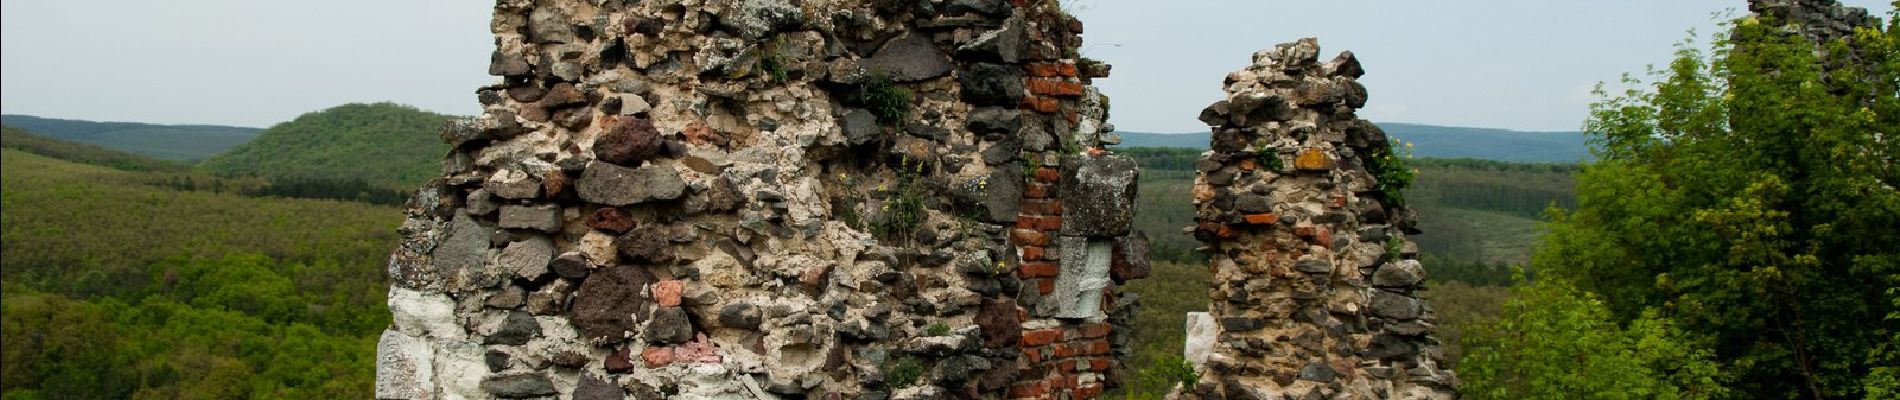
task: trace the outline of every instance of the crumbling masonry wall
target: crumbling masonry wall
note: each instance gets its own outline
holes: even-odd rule
[[[1109,68],[1076,56],[1083,27],[1053,0],[955,0],[924,2],[865,0],[674,0],[624,1],[498,0],[493,21],[497,47],[488,70],[500,82],[477,90],[482,116],[444,128],[443,139],[452,145],[441,174],[414,195],[388,268],[393,323],[379,342],[376,396],[383,399],[538,398],[826,399],[1091,398],[1116,385],[1133,298],[1115,293],[1114,284],[1146,274],[1146,240],[1129,229],[1135,196],[1136,163],[1101,147],[1117,141],[1105,123],[1108,101],[1088,84]]]
[[[1444,358],[1435,339],[1432,308],[1416,296],[1425,271],[1416,259],[1416,245],[1404,236],[1415,233],[1415,214],[1382,190],[1379,180],[1396,178],[1387,137],[1376,125],[1355,116],[1354,110],[1365,106],[1368,92],[1357,80],[1365,72],[1350,51],[1321,64],[1316,40],[1305,39],[1254,54],[1252,65],[1229,75],[1223,84],[1228,97],[1205,109],[1199,118],[1212,127],[1211,148],[1200,161],[1193,196],[1197,211],[1194,235],[1203,242],[1211,263],[1210,312],[1189,316],[1188,358],[1202,374],[1199,383],[1179,389],[1172,397],[1190,399],[1372,398],[1437,399],[1454,398],[1455,374],[1442,368]]]

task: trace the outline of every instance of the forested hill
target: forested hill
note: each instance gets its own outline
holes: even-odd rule
[[[0,115],[0,124],[30,131],[47,137],[77,142],[166,160],[185,161],[205,159],[251,140],[262,130],[257,128],[209,125],[167,125],[126,122],[101,122],[45,118],[25,115]]]
[[[438,169],[437,164],[447,149],[436,134],[443,123],[455,117],[423,111],[413,107],[391,103],[360,104],[353,103],[303,115],[291,121],[278,124],[266,130],[254,140],[202,163],[200,167],[208,172],[229,176],[254,176],[277,180],[362,180],[381,187],[400,188],[416,188]]]
[[[1390,122],[1378,124],[1388,135],[1414,144],[1417,157],[1456,159],[1467,158],[1513,162],[1554,163],[1573,163],[1590,158],[1584,135],[1580,132],[1530,132],[1485,128],[1455,127]],[[1206,149],[1208,144],[1208,133],[1164,133],[1120,132],[1125,147],[1175,147]]]

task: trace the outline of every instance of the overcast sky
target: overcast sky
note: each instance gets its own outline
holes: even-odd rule
[[[1113,99],[1113,122],[1123,131],[1184,132],[1206,129],[1195,119],[1199,109],[1221,97],[1219,83],[1226,73],[1246,65],[1253,51],[1303,37],[1319,37],[1325,57],[1352,49],[1365,64],[1371,101],[1362,114],[1372,120],[1531,130],[1575,130],[1581,125],[1592,84],[1667,61],[1673,44],[1695,26],[1706,39],[1714,12],[1743,8],[1740,0],[1606,0],[1582,1],[1472,0],[1454,1],[1079,0],[1068,6],[1087,23],[1083,54],[1115,64],[1113,77],[1096,81]],[[168,123],[204,123],[265,127],[311,111],[350,102],[393,101],[444,113],[469,114],[479,111],[473,90],[494,80],[485,74],[492,43],[487,28],[491,2],[478,0],[335,0],[290,2],[247,0],[0,0],[0,112],[61,118]],[[1845,0],[1884,16],[1893,8],[1886,0]]]

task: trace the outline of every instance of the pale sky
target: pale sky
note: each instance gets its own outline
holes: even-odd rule
[[[1610,0],[1576,1],[1508,0],[1421,1],[1079,0],[1067,6],[1087,23],[1083,54],[1115,65],[1113,77],[1096,81],[1113,99],[1113,122],[1123,131],[1184,132],[1206,129],[1194,118],[1202,107],[1220,98],[1219,83],[1226,73],[1244,66],[1254,51],[1303,37],[1319,37],[1325,57],[1352,49],[1366,66],[1371,101],[1361,114],[1372,120],[1528,130],[1577,130],[1585,115],[1591,85],[1668,61],[1673,46],[1692,27],[1705,39],[1713,28],[1712,13],[1744,7],[1741,0]],[[485,74],[492,41],[487,28],[492,2],[476,0],[339,0],[290,2],[249,0],[0,0],[0,112],[60,118],[163,123],[201,123],[264,127],[312,111],[350,102],[395,101],[442,113],[471,114],[479,111],[473,90],[494,80]],[[1893,6],[1884,0],[1846,0],[1885,18]]]

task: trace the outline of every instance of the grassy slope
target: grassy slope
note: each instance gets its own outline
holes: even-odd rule
[[[307,114],[267,129],[254,140],[203,162],[199,166],[205,171],[227,176],[255,176],[273,179],[314,179],[345,180],[360,179],[382,187],[412,189],[438,173],[438,161],[447,150],[437,134],[443,123],[453,117],[390,103],[349,104]]]
[[[201,160],[233,148],[254,138],[262,130],[255,128],[208,125],[167,125],[121,122],[101,122],[55,119],[21,115],[0,115],[0,123],[34,132],[52,138],[74,141],[166,160],[179,161]]]
[[[104,148],[98,146],[56,139],[35,134],[15,127],[0,127],[0,147],[14,149],[80,163],[107,166],[115,169],[141,171],[182,171],[186,169],[184,165]]]

